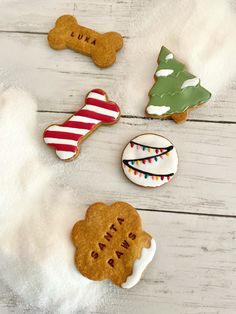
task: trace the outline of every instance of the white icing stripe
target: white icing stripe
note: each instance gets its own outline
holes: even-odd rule
[[[104,95],[99,94],[94,92],[90,92],[87,97],[88,98],[92,98],[104,101],[106,101],[106,96]]]
[[[76,153],[77,152],[72,152],[64,151],[56,150],[56,153],[59,158],[63,160],[69,159],[73,157]]]
[[[78,141],[65,139],[58,138],[54,138],[46,137],[44,139],[47,144],[65,144],[72,145],[76,147],[77,147],[77,145]]]
[[[171,69],[162,69],[158,71],[157,70],[156,75],[157,77],[161,77],[161,76],[165,77],[170,75],[175,71]]]
[[[102,122],[99,120],[87,117],[81,116],[78,115],[78,116],[75,115],[73,116],[68,120],[71,121],[81,122],[90,123],[94,123],[96,124]]]
[[[165,60],[168,60],[173,59],[173,54],[172,53],[168,54],[165,58]]]
[[[199,78],[192,78],[194,79],[189,79],[183,82],[182,87],[181,85],[181,89],[183,89],[187,87],[193,86],[194,87],[199,84],[200,81]]]
[[[107,109],[99,107],[94,105],[90,105],[86,104],[83,108],[83,109],[92,111],[97,113],[106,115],[111,116],[115,118],[117,118],[119,114],[119,112],[114,111]]]
[[[169,111],[170,109],[170,107],[166,106],[157,106],[151,105],[147,107],[147,110],[148,114],[162,115],[163,114]]]
[[[66,132],[76,134],[84,135],[88,133],[90,131],[86,129],[75,128],[67,127],[56,125],[52,125],[52,126],[47,129],[47,130],[52,131]]]
[[[156,243],[154,239],[152,239],[151,242],[151,244],[149,248],[144,248],[142,249],[140,258],[135,261],[134,263],[132,275],[128,276],[126,282],[125,281],[122,285],[122,288],[126,288],[127,289],[131,288],[136,285],[139,281],[141,277],[143,272],[147,266],[152,260],[154,256],[156,249]]]

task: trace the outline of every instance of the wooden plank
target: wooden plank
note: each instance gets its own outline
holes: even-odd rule
[[[143,221],[143,228],[157,240],[157,254],[145,273],[140,283],[130,290],[123,290],[110,285],[108,294],[96,310],[88,313],[103,313],[107,314],[124,313],[140,313],[197,314],[201,313],[210,314],[214,313],[223,314],[234,314],[236,306],[236,283],[234,279],[236,275],[236,242],[235,219],[192,215],[185,215],[139,211]],[[24,313],[23,309],[30,314],[40,311],[28,307],[16,296],[7,297],[1,290],[0,297],[0,309],[10,309],[2,313]]]
[[[62,15],[67,14],[73,15],[77,17],[79,22],[83,25],[97,30],[103,32],[115,30],[125,34],[127,29],[127,25],[130,20],[131,1],[127,0],[111,0],[93,1],[82,0],[78,1],[68,0],[55,0],[48,1],[42,0],[36,1],[32,6],[26,1],[8,0],[0,2],[0,12],[3,12],[0,24],[0,31],[40,32],[47,33],[53,26],[57,18]],[[135,7],[140,8],[144,2],[143,0],[139,4],[135,4]]]
[[[101,307],[100,313],[166,313],[170,314],[199,313],[226,313],[230,314],[234,313],[236,305],[236,281],[234,280],[235,274],[236,251],[234,219],[222,219],[210,217],[204,217],[184,215],[178,215],[154,213],[141,213],[144,221],[145,229],[149,231],[156,239],[158,244],[157,255],[148,269],[141,283],[129,291],[116,291],[116,295],[113,295],[107,304]]]
[[[178,126],[169,121],[163,122],[138,118],[124,118],[115,126],[108,128],[101,128],[84,143],[78,160],[71,163],[61,163],[42,141],[42,151],[45,161],[57,170],[57,175],[62,185],[70,186],[78,196],[79,200],[78,206],[84,207],[96,201],[112,202],[116,200],[123,200],[150,211],[140,211],[145,229],[155,237],[158,243],[158,254],[139,285],[130,291],[123,291],[113,287],[104,305],[97,308],[96,313],[141,313],[196,314],[203,313],[234,314],[236,306],[236,297],[235,264],[236,260],[235,233],[235,222],[233,218],[198,216],[194,213],[214,215],[235,215],[235,197],[235,124],[214,123],[218,122],[236,122],[235,108],[236,86],[233,81],[230,88],[201,108],[191,113],[190,119],[210,122],[188,122],[184,125]],[[63,14],[74,14],[80,23],[102,32],[113,30],[121,32],[125,37],[126,44],[129,40],[128,26],[134,11],[138,12],[147,6],[152,6],[156,0],[135,1],[123,0],[81,1],[63,0],[48,1],[40,0],[31,5],[27,1],[1,0],[0,5],[1,18],[0,23],[0,80],[26,88],[35,96],[39,104],[39,110],[72,112],[78,109],[87,91],[95,87],[104,88],[114,100],[121,105],[123,115],[143,117],[147,98],[140,104],[125,102],[124,97],[117,92],[117,86],[126,81],[125,64],[125,49],[119,53],[118,62],[109,69],[101,70],[94,66],[91,59],[68,50],[58,52],[48,48],[46,34],[53,25],[56,18]],[[137,187],[125,178],[120,167],[120,157],[122,149],[131,138],[145,132],[156,132],[168,137],[177,147],[180,160],[179,172],[174,180],[168,185],[159,189],[150,190]],[[37,309],[31,308],[0,283],[0,313],[42,313]],[[39,113],[39,135],[48,124],[62,120],[69,115],[59,114]],[[179,212],[189,212],[194,215],[168,213],[168,211]],[[153,212],[158,209],[164,212]]]
[[[1,46],[5,48],[0,51],[0,70],[0,75],[1,81],[5,81],[11,84],[15,83],[30,91],[39,101],[39,110],[48,110],[73,111],[80,102],[84,101],[84,97],[91,88],[101,87],[108,91],[114,86],[125,76],[122,72],[122,51],[120,52],[119,59],[121,62],[117,62],[114,66],[105,70],[95,66],[90,58],[73,52],[69,50],[57,51],[50,49],[47,42],[46,35],[18,34],[10,34],[0,33],[0,38]]]
[[[12,63],[16,62],[16,68],[21,68],[29,77],[20,77],[22,84],[31,90],[39,99],[41,104],[40,108],[47,106],[47,110],[72,111],[78,102],[92,85],[100,86],[112,91],[120,103],[124,103],[124,99],[115,93],[115,86],[126,79],[123,67],[125,55],[125,50],[119,54],[119,62],[110,69],[100,70],[94,66],[89,58],[68,51],[58,52],[46,50],[46,39],[41,37],[36,39],[29,34],[22,34],[18,37],[16,34],[8,35],[9,40],[1,40],[8,37],[3,33],[0,37],[1,46],[5,49],[1,54],[6,55],[8,61],[10,53]],[[31,32],[46,33],[53,25],[56,18],[63,14],[74,14],[81,23],[101,31],[107,31],[107,25],[112,29],[121,32],[125,37],[129,36],[128,27],[130,22],[135,16],[134,12],[140,12],[143,8],[154,5],[154,0],[131,2],[127,0],[121,0],[91,1],[83,0],[75,2],[70,0],[49,1],[39,0],[32,7],[23,1],[10,0],[0,2],[0,12],[4,12],[0,22],[0,31],[21,32]],[[234,100],[236,96],[236,85],[233,81],[231,86],[213,99],[205,106],[191,113],[190,119],[199,120],[222,121],[236,121],[234,106]],[[145,107],[148,100],[147,94],[142,104],[125,103],[123,107],[124,114],[143,116]],[[6,65],[6,59],[2,58],[0,67]],[[49,86],[48,90],[44,88],[45,84]],[[14,65],[14,73],[16,72]]]
[[[39,110],[45,110],[71,112],[76,110],[78,105],[83,102],[84,96],[90,89],[100,87],[106,90],[112,98],[120,104],[124,115],[144,116],[144,112],[145,106],[148,100],[148,96],[146,95],[143,103],[139,102],[138,104],[127,102],[123,93],[117,93],[117,86],[125,84],[126,74],[124,70],[125,64],[125,49],[120,52],[118,56],[118,62],[113,66],[107,69],[100,69],[95,66],[89,57],[77,54],[69,50],[55,51],[49,48],[47,42],[46,35],[0,33],[1,50],[0,55],[0,79],[11,83],[15,82],[31,92],[38,99],[39,105]],[[230,88],[214,99],[207,104],[196,110],[191,113],[190,119],[216,121],[229,121],[236,122],[236,118],[234,102],[236,95],[235,83],[232,83]],[[159,120],[155,123],[159,126]]]
[[[230,215],[236,215],[235,206],[236,201],[235,186],[235,176],[236,170],[235,157],[236,153],[235,144],[236,124],[203,123],[197,122],[188,122],[177,127],[170,121],[159,122],[152,120],[123,118],[116,125],[109,127],[101,127],[81,145],[81,153],[77,160],[69,163],[65,163],[57,159],[55,152],[42,142],[42,148],[47,163],[57,168],[58,178],[66,185],[70,185],[86,205],[98,201],[111,202],[117,200],[127,201],[139,208],[153,209],[167,211],[173,211]],[[134,185],[124,175],[120,165],[122,149],[134,137],[140,134],[149,132],[158,133],[170,139],[176,146],[179,156],[179,169],[175,178],[168,184],[158,189],[147,189]],[[39,113],[40,133],[50,124],[62,122],[70,116],[65,114]]]
[[[149,6],[151,7],[155,2],[155,0],[140,0],[136,2],[128,0],[104,0],[100,1],[92,0],[89,1],[85,0],[53,0],[49,1],[41,0],[36,1],[32,6],[27,1],[7,0],[0,1],[0,12],[3,12],[0,24],[0,31],[13,32],[47,33],[53,26],[56,20],[59,16],[67,14],[74,15],[80,24],[90,28],[92,28],[100,32],[117,31],[121,33],[125,36],[129,36],[127,30],[132,17],[131,14],[135,9],[135,12],[140,12],[144,7]]]

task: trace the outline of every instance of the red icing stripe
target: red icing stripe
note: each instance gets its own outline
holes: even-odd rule
[[[44,133],[44,138],[52,138],[65,139],[78,141],[82,136],[83,138],[83,135],[71,133],[58,131],[54,131],[46,130]]]
[[[59,144],[53,143],[49,143],[48,145],[53,147],[57,150],[61,151],[76,152],[77,150],[77,146],[70,145],[66,144]]]
[[[44,138],[52,138],[52,139],[71,140],[75,141],[75,145],[72,144],[46,143],[58,151],[63,151],[76,153],[78,149],[77,145],[85,135],[71,133],[67,131],[63,131],[63,127],[73,128],[71,130],[73,133],[73,129],[81,129],[90,131],[94,128],[101,123],[113,123],[118,119],[108,114],[104,114],[95,112],[96,107],[111,110],[111,114],[118,115],[120,110],[117,104],[106,100],[106,94],[103,90],[99,89],[94,89],[90,91],[95,94],[104,96],[104,100],[97,99],[92,97],[87,97],[85,100],[85,104],[95,106],[88,110],[83,107],[77,112],[72,116],[78,116],[99,120],[94,123],[89,122],[71,121],[71,119],[67,120],[62,124],[56,125],[62,127],[61,131],[53,131],[49,129],[51,128],[45,130],[44,134]]]
[[[91,118],[99,120],[102,122],[106,123],[110,123],[115,121],[116,119],[114,117],[102,114],[97,113],[93,111],[82,109],[78,112],[77,116],[78,115]]]
[[[93,123],[87,123],[83,122],[73,121],[67,120],[69,121],[65,121],[61,126],[74,128],[78,128],[90,130],[94,127],[95,124]],[[79,113],[78,115],[80,115]]]
[[[119,112],[120,111],[118,105],[114,103],[108,102],[93,98],[87,98],[86,100],[86,104],[94,105],[95,106],[106,109],[111,110],[117,112]]]
[[[106,93],[101,89],[94,89],[89,92],[97,93],[101,95],[106,95]]]

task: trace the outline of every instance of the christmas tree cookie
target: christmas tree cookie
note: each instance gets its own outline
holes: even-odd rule
[[[177,152],[173,144],[167,139],[157,134],[147,133],[138,136],[131,140],[125,148],[122,155],[122,167],[125,174],[129,180],[138,185],[145,187],[159,187],[167,183],[172,180],[177,171],[178,163],[178,157]]]
[[[196,77],[187,71],[185,65],[175,59],[172,53],[168,49],[163,46],[161,49],[158,59],[158,67],[154,77],[155,79],[155,83],[149,92],[150,100],[146,108],[147,115],[156,118],[164,118],[171,117],[176,123],[184,122],[187,118],[188,112],[209,100],[211,96],[210,92],[203,88],[200,84],[200,80]]]

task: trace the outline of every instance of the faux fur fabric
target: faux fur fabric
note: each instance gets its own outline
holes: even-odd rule
[[[236,75],[236,44],[236,13],[229,1],[215,0],[180,0],[176,1],[170,0],[165,0],[161,1],[153,1],[153,6],[148,9],[144,9],[132,17],[128,35],[130,38],[125,46],[126,68],[127,77],[125,83],[125,94],[123,83],[118,86],[117,93],[124,103],[132,104],[132,110],[135,105],[137,115],[144,115],[144,111],[148,101],[148,93],[154,83],[154,74],[157,68],[157,60],[161,47],[164,46],[170,50],[175,56],[179,60],[185,64],[190,72],[201,79],[201,85],[207,89],[212,93],[212,97],[216,97],[223,89],[231,84]]]
[[[28,94],[20,90],[10,88],[0,93],[0,141],[1,145],[0,156],[1,187],[0,202],[0,278],[17,294],[23,298],[26,303],[30,302],[34,306],[54,312],[71,313],[74,309],[86,311],[88,307],[91,311],[94,305],[104,292],[101,283],[95,283],[82,276],[76,269],[74,263],[74,248],[70,239],[70,235],[73,224],[85,214],[76,205],[76,199],[70,192],[60,188],[50,167],[45,165],[41,155],[42,135],[37,133],[38,129],[36,123],[36,103]]]

